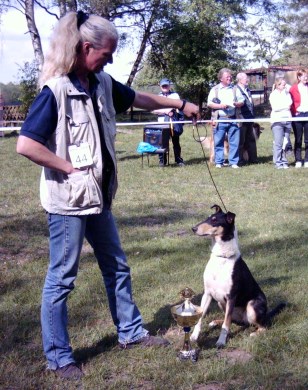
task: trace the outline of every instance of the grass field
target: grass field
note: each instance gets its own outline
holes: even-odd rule
[[[281,301],[287,302],[287,309],[277,316],[269,331],[255,338],[248,337],[251,330],[232,325],[230,341],[224,350],[218,352],[215,345],[220,329],[210,330],[207,325],[209,321],[222,315],[216,304],[211,305],[210,313],[204,322],[199,342],[200,357],[197,363],[177,361],[176,355],[183,343],[183,333],[171,316],[170,307],[179,302],[179,291],[189,285],[196,293],[194,303],[200,304],[202,292],[202,274],[210,252],[210,241],[192,235],[191,227],[211,213],[210,206],[221,203],[211,180],[200,145],[193,139],[191,127],[187,125],[181,139],[183,156],[187,164],[182,168],[174,166],[171,152],[171,166],[162,169],[158,167],[157,157],[150,157],[150,165],[141,166],[141,158],[135,151],[142,138],[142,128],[120,130],[117,137],[117,151],[120,186],[113,208],[116,217],[123,246],[127,254],[132,273],[134,297],[143,315],[145,326],[153,334],[163,334],[172,344],[166,349],[139,349],[122,351],[117,348],[117,338],[107,304],[106,294],[92,250],[86,242],[83,248],[79,274],[75,289],[69,297],[69,330],[76,357],[83,366],[86,375],[80,383],[64,383],[45,370],[45,360],[42,352],[39,315],[42,286],[48,262],[48,233],[44,212],[41,208],[38,193],[40,168],[15,153],[16,137],[0,138],[0,388],[8,390],[31,389],[45,389],[190,390],[265,390],[308,389],[307,300],[308,169],[275,170],[272,163],[272,133],[267,125],[258,143],[259,164],[245,167],[238,170],[210,168],[217,187],[227,209],[235,213],[242,255],[267,296],[270,309]],[[200,135],[205,135],[205,129],[200,127]]]

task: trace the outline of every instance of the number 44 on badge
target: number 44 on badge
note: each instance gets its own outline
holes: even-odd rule
[[[82,168],[90,166],[93,164],[93,160],[91,155],[90,146],[87,142],[81,142],[79,146],[75,145],[70,145],[69,148],[69,153],[73,167],[76,168]]]

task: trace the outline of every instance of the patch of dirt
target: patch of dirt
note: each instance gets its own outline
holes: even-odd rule
[[[15,263],[19,265],[23,265],[25,263],[29,262],[33,259],[34,255],[29,249],[19,249],[19,250],[2,247],[0,245],[0,265],[4,266],[8,263]],[[44,257],[47,259],[49,258],[48,245],[45,246],[47,247],[36,249],[35,253],[35,257]],[[82,248],[81,255],[86,254],[93,253],[92,247],[86,242],[85,242]]]
[[[168,338],[168,337],[172,338],[179,337],[179,335],[184,335],[184,333],[181,327],[177,326],[176,327],[172,327],[168,328],[168,329],[164,334],[164,336]]]
[[[214,382],[203,384],[194,385],[193,388],[193,390],[226,390],[230,389],[230,385],[232,385],[234,389],[235,388],[240,388],[240,383],[239,383],[235,381],[230,381],[232,382],[224,383]]]
[[[243,350],[237,349],[222,349],[224,350],[219,350],[216,355],[217,357],[226,359],[228,363],[232,364],[241,363],[246,363],[250,361],[253,357],[250,353]]]
[[[81,255],[82,254],[86,254],[93,253],[93,250],[89,243],[86,241],[85,241],[82,247]]]
[[[212,383],[196,385],[193,388],[193,390],[226,390],[228,389],[227,386],[220,383],[218,383],[214,382],[216,383]]]

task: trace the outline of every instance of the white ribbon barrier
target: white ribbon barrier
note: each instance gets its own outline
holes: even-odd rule
[[[270,122],[268,123],[283,122],[291,122],[308,121],[308,117],[293,117],[287,118],[264,118],[242,119],[224,119],[210,120],[212,119],[206,120],[200,120],[196,121],[196,124],[210,124],[213,122],[217,123],[221,122],[226,123],[230,123],[234,122],[239,123],[265,123]],[[159,122],[135,122],[117,123],[116,126],[156,126],[158,127],[164,124],[168,125],[169,122]],[[190,124],[190,125],[194,124],[191,119],[190,121],[174,121],[171,123],[178,124]]]
[[[199,120],[194,123],[199,124],[210,124],[213,122],[217,123],[221,122],[226,123],[230,123],[234,122],[239,123],[260,123],[258,122],[264,123],[287,122],[291,122],[308,121],[308,117],[293,117],[287,118],[264,118],[242,119],[236,119],[228,118],[230,119],[204,120]],[[167,126],[169,122],[159,122],[135,122],[117,123],[116,126],[156,126],[158,127],[164,124]],[[186,121],[174,121],[171,123],[178,124],[190,124],[190,125],[194,124],[191,119]]]
[[[308,121],[308,117],[292,117],[288,118],[264,118],[242,119],[218,119],[213,121],[209,119],[210,120],[199,120],[194,123],[197,124],[211,124],[212,122],[219,123],[221,122],[226,123],[230,123],[234,122],[239,123],[253,123],[251,122],[260,123],[264,123],[287,122],[293,122]],[[169,122],[160,122],[154,121],[156,122],[126,122],[116,123],[116,127],[121,127],[136,126],[134,127],[143,126],[154,126],[158,127],[164,125],[162,124],[168,125]],[[0,127],[0,132],[5,132],[20,131],[21,126],[17,127],[12,126],[10,127]],[[183,124],[188,124],[193,125],[192,119],[185,121],[175,121],[171,123],[178,124],[176,123]]]

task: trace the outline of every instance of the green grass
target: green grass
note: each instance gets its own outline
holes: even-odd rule
[[[307,368],[307,274],[308,192],[307,169],[275,170],[272,163],[272,136],[269,126],[265,129],[258,143],[259,164],[245,167],[239,170],[210,168],[219,192],[227,209],[235,213],[242,255],[267,296],[270,308],[282,300],[288,303],[287,309],[276,318],[272,327],[263,335],[253,338],[248,337],[251,330],[232,325],[232,335],[224,352],[219,354],[214,346],[220,330],[209,330],[207,322],[221,315],[216,304],[212,304],[210,312],[203,325],[199,343],[201,354],[197,363],[177,361],[176,355],[182,344],[183,334],[172,319],[170,307],[179,301],[179,291],[188,285],[197,293],[195,303],[199,305],[203,291],[202,274],[210,252],[210,241],[192,235],[191,227],[209,215],[211,205],[221,203],[211,180],[200,145],[193,140],[191,126],[186,126],[181,140],[183,156],[187,164],[183,169],[173,166],[173,153],[170,157],[172,165],[163,169],[159,168],[157,157],[151,157],[149,167],[146,160],[143,169],[136,148],[142,137],[142,128],[121,130],[117,137],[117,152],[120,187],[113,207],[123,246],[128,256],[132,274],[134,297],[142,313],[145,325],[153,334],[164,334],[173,344],[163,351],[158,349],[121,351],[117,349],[117,338],[108,307],[105,291],[94,256],[88,244],[84,245],[76,287],[69,298],[71,342],[78,360],[82,362],[86,375],[80,384],[63,383],[45,370],[45,361],[41,347],[40,312],[41,291],[48,262],[48,232],[44,214],[38,197],[40,168],[15,153],[16,137],[0,138],[0,389],[8,389],[128,389],[163,390],[173,389],[216,390],[261,389],[306,389],[308,385]],[[233,352],[240,352],[251,359],[232,359]],[[201,127],[200,136],[206,132]]]

